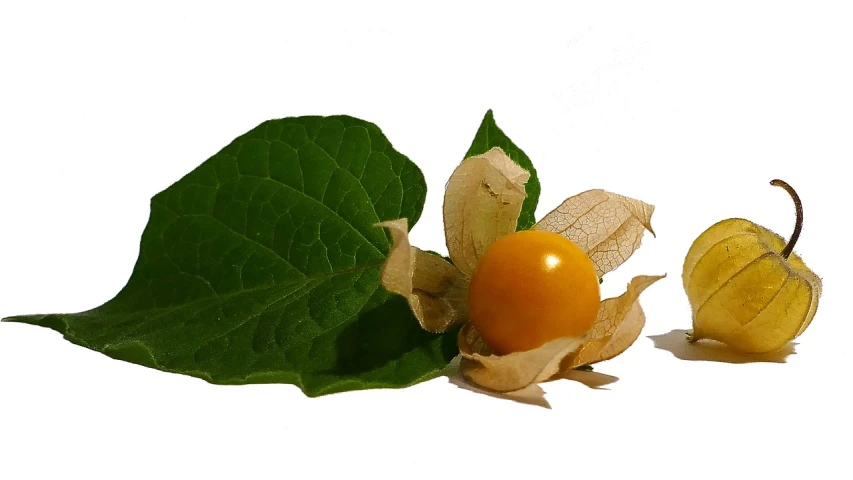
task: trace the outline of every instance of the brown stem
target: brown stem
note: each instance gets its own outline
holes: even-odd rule
[[[784,188],[792,198],[795,205],[796,213],[796,221],[794,230],[789,241],[782,251],[781,254],[783,258],[788,259],[793,250],[802,230],[803,218],[803,211],[802,204],[798,195],[794,189],[787,183],[779,179],[775,179],[770,182],[771,185]]]

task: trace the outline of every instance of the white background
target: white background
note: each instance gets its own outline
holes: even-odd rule
[[[851,443],[850,347],[853,343],[850,310],[849,164],[853,155],[853,17],[843,5],[711,3],[707,6],[609,4],[593,7],[564,4],[425,2],[419,7],[361,1],[341,5],[322,2],[140,3],[133,9],[114,2],[3,2],[0,20],[0,315],[82,311],[108,301],[124,284],[134,264],[150,198],[263,119],[345,113],[377,123],[397,148],[421,166],[431,190],[412,240],[421,247],[444,251],[440,208],[444,183],[467,149],[486,109],[493,108],[498,124],[534,160],[542,183],[539,217],[568,196],[590,188],[603,188],[654,203],[656,239],[647,234],[642,248],[603,284],[605,295],[618,295],[633,274],[669,274],[641,297],[649,321],[639,341],[623,355],[596,368],[621,380],[598,391],[570,381],[545,384],[552,410],[493,398],[462,389],[441,378],[406,389],[362,391],[308,399],[294,385],[219,386],[118,361],[69,343],[54,331],[22,324],[0,323],[0,478],[350,478],[527,478],[843,478]],[[693,238],[716,221],[733,216],[749,218],[788,237],[793,226],[793,207],[785,192],[767,183],[778,176],[798,189],[805,205],[805,228],[796,250],[825,281],[818,315],[785,363],[734,363],[680,360],[647,338],[690,327],[690,311],[680,282],[682,260]]]

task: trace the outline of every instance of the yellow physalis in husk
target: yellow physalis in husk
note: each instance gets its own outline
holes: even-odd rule
[[[460,369],[465,380],[481,388],[502,393],[516,392],[534,384],[570,375],[575,368],[615,357],[635,342],[646,320],[637,299],[643,290],[664,276],[637,276],[628,284],[627,291],[618,297],[600,301],[599,278],[625,261],[639,247],[645,229],[653,233],[650,222],[654,207],[643,202],[601,190],[591,190],[571,197],[543,218],[530,230],[515,232],[529,174],[496,146],[484,154],[465,159],[454,171],[446,187],[443,211],[446,243],[453,263],[409,245],[407,218],[380,223],[391,232],[394,244],[382,271],[382,284],[389,290],[406,297],[421,326],[429,332],[443,332],[455,325],[462,324],[458,339],[461,354]]]
[[[782,237],[763,227],[747,220],[736,218],[724,220],[710,227],[695,240],[686,256],[682,274],[683,284],[693,311],[693,331],[690,335],[691,342],[703,339],[713,339],[724,343],[736,350],[746,353],[768,353],[779,349],[804,332],[815,315],[821,291],[821,281],[793,251],[802,227],[803,214],[801,201],[795,191],[785,181],[773,180],[771,184],[785,189],[793,197],[797,216],[794,232],[787,244]]]

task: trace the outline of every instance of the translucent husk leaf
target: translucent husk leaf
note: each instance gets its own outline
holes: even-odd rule
[[[498,392],[482,388],[464,378],[459,367],[462,357],[458,355],[448,366],[446,370],[449,382],[463,389],[487,395],[496,398],[515,401],[516,402],[550,408],[550,403],[546,400],[544,391],[539,384],[531,384],[522,389],[509,392]]]
[[[816,313],[822,287],[821,281],[796,254],[791,254],[787,260],[780,254],[787,243],[781,236],[750,221],[735,218],[722,221],[710,227],[694,241],[685,259],[682,276],[683,284],[693,311],[693,340],[711,339],[723,342],[735,349],[747,353],[764,353],[777,350],[804,332]]]
[[[598,389],[602,387],[613,383],[619,380],[619,378],[614,376],[595,371],[586,371],[575,369],[569,369],[563,370],[561,367],[561,371],[551,380],[555,380],[560,378],[584,384],[588,387],[594,389]]]
[[[381,281],[385,288],[406,298],[414,314],[424,329],[434,333],[444,332],[451,326],[464,321],[467,317],[467,293],[468,279],[452,265],[436,255],[430,254],[410,245],[408,238],[408,224],[406,218],[383,222],[377,225],[388,229],[392,236],[393,245],[381,272]]]
[[[613,270],[626,261],[640,245],[645,229],[655,235],[650,222],[655,207],[641,201],[599,189],[587,191],[569,198],[543,218],[532,228],[558,233],[572,241],[583,249],[591,258],[599,276]]]
[[[645,315],[639,303],[639,296],[647,288],[666,276],[635,276],[628,285],[626,292],[618,297],[606,299],[601,302],[598,314],[588,339],[577,351],[565,359],[561,367],[562,372],[567,372],[579,366],[592,364],[612,358],[622,353],[634,343],[639,336],[645,323]]]
[[[569,354],[581,346],[585,338],[576,338],[564,337],[553,340],[535,349],[501,356],[493,354],[470,323],[463,326],[459,334],[458,341],[461,355],[460,370],[466,381],[485,389],[497,392],[514,392],[525,388],[530,385],[548,380],[559,371],[561,362]]]
[[[513,161],[497,146],[484,154],[466,159],[456,168],[447,184],[443,209],[446,241],[450,257],[457,268],[470,279],[481,255],[495,240],[515,231],[517,222],[525,196],[525,185],[531,175]]]

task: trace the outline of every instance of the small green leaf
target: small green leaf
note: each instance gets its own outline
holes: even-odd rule
[[[58,330],[70,341],[118,359],[223,384],[296,383],[308,396],[375,387],[403,387],[436,376],[457,353],[454,335],[436,336],[422,330],[403,297],[390,294],[379,283],[379,272],[390,247],[390,238],[375,223],[407,216],[413,226],[422,212],[427,187],[420,169],[405,156],[394,150],[377,126],[348,116],[287,118],[265,122],[234,141],[190,173],[152,199],[150,219],[142,235],[139,257],[127,284],[116,297],[98,308],[80,313],[6,318]]]
[[[448,262],[449,264],[453,265],[452,259],[448,256],[445,256],[437,252],[430,250],[425,250],[425,253],[427,253],[441,258]]]
[[[496,124],[492,110],[488,110],[465,157],[469,157],[482,154],[494,147],[500,147],[514,161],[530,173],[530,178],[525,187],[527,196],[522,205],[522,209],[517,224],[517,230],[529,229],[536,223],[535,212],[540,193],[540,185],[536,171],[529,157],[517,146],[510,139]]]

